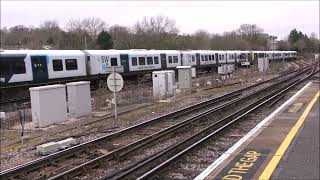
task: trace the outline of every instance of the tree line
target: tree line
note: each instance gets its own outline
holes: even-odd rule
[[[200,29],[191,34],[181,33],[177,26],[175,21],[165,16],[158,16],[154,17],[145,17],[138,21],[132,26],[113,25],[109,27],[102,19],[98,18],[70,19],[64,28],[60,27],[57,21],[53,20],[46,20],[37,27],[27,27],[23,25],[19,25],[9,28],[1,28],[1,49],[19,49],[23,48],[30,49],[42,49],[49,46],[53,49],[178,49],[182,50],[195,49],[238,50],[245,50],[249,49],[256,50],[269,50],[270,43],[268,43],[268,39],[269,35],[264,32],[264,29],[254,24],[243,24],[237,29],[219,34],[212,34],[205,30]],[[320,42],[315,33],[311,33],[310,37],[300,31],[293,29],[289,34],[288,39],[279,41],[278,46],[278,50],[296,50],[300,52],[319,52]]]

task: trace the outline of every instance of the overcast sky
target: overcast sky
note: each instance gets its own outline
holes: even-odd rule
[[[150,16],[163,15],[175,20],[178,27],[182,33],[192,33],[199,29],[204,29],[211,33],[221,33],[236,29],[243,23],[256,24],[264,29],[265,33],[278,36],[279,40],[285,38],[294,27],[308,35],[312,32],[316,32],[319,37],[319,1],[276,1],[271,0],[267,1],[119,1],[40,1],[5,1],[1,0],[1,27],[11,27],[20,24],[37,26],[42,22],[46,20],[57,20],[61,28],[65,27],[66,22],[70,19],[80,19],[88,17],[98,17],[104,20],[110,26],[116,24],[130,26],[145,16]]]

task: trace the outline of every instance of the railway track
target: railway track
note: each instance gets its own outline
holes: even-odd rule
[[[311,71],[307,76],[296,81],[291,82],[275,91],[264,96],[240,109],[229,115],[216,121],[204,130],[211,129],[207,133],[203,132],[198,133],[182,142],[160,153],[153,157],[147,158],[139,163],[139,165],[125,169],[119,170],[117,176],[111,179],[128,179],[132,178],[141,180],[144,179],[162,179],[169,178],[163,173],[163,169],[166,168],[165,174],[169,174],[171,170],[168,166],[173,164],[181,159],[186,159],[188,155],[193,150],[197,148],[204,147],[206,143],[213,139],[220,133],[227,129],[236,122],[242,119],[247,115],[257,110],[263,106],[266,106],[271,103],[280,96],[295,86],[311,76],[315,71]],[[106,176],[102,179],[109,179],[111,176]]]
[[[222,111],[236,103],[239,103],[247,98],[252,97],[260,93],[268,91],[273,88],[284,83],[286,81],[304,73],[307,69],[300,70],[302,71],[296,70],[274,79],[247,87],[207,101],[182,109],[142,123],[107,136],[102,137],[97,139],[59,152],[1,172],[0,176],[3,178],[22,178],[33,179],[69,177],[77,176],[79,172],[83,172],[83,169],[93,168],[91,167],[99,166],[100,162],[104,162],[107,160],[111,160],[118,159],[144,146],[149,144],[157,139],[161,139],[171,133],[175,134],[175,130],[190,126],[190,123],[195,122],[205,116],[215,112]]]
[[[84,169],[88,170],[97,166],[97,162],[101,163],[101,168],[98,168],[103,171],[99,173],[95,170],[93,174],[89,171],[89,177],[95,177],[100,174],[109,174],[102,179],[135,179],[138,177],[151,167],[155,167],[164,162],[171,157],[176,155],[180,151],[184,151],[185,148],[194,142],[204,137],[212,132],[212,128],[216,129],[218,124],[227,121],[227,119],[238,117],[242,117],[240,113],[246,110],[245,108],[235,112],[232,111],[239,105],[251,108],[255,103],[260,102],[267,97],[258,94],[268,91],[269,96],[271,90],[273,95],[277,91],[275,87],[281,85],[278,83],[247,95],[244,97],[240,97],[228,102],[188,118],[182,122],[169,127],[163,130],[148,136],[144,139],[135,142],[133,147],[127,146],[131,149],[119,149],[106,155],[101,156],[74,168],[52,177],[52,179],[59,179],[63,177],[72,178],[76,176],[78,172],[83,172]],[[298,79],[293,78],[290,82],[294,82]],[[117,158],[112,157],[112,154],[117,154]],[[165,133],[160,135],[159,133]]]
[[[30,107],[30,104],[24,105],[19,105],[21,104],[30,101],[30,96],[24,96],[22,97],[6,99],[0,101],[0,111],[5,111],[16,110],[28,107]],[[280,75],[289,73],[295,69],[299,69],[297,68],[293,68],[292,65],[289,69],[283,72],[280,73],[282,74]],[[25,85],[23,86],[4,87],[1,87],[0,89],[11,89],[15,88],[26,87]],[[54,82],[41,84],[39,85],[47,85],[57,83],[59,84],[64,82],[62,81],[58,81]],[[135,84],[136,84],[135,82],[127,81],[126,80],[126,84],[128,84],[128,86]],[[201,73],[200,76],[203,77],[207,77],[206,74],[211,74],[210,72],[205,74]],[[97,86],[93,86],[90,90],[94,91],[98,88]],[[146,84],[151,82],[150,80],[148,81],[143,81],[140,83]],[[35,84],[31,84],[30,87],[35,86],[36,86]],[[300,64],[301,67],[306,66],[301,64]]]

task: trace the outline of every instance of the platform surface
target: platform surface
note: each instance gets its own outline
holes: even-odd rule
[[[319,174],[319,108],[320,104],[319,99],[319,84],[309,83],[256,127],[236,144],[232,147],[195,179],[222,179],[229,180],[252,179],[320,179]]]

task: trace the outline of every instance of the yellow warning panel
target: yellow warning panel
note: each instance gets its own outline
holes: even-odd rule
[[[214,179],[232,180],[251,179],[266,158],[266,154],[267,154],[271,151],[268,149],[246,149],[242,150],[240,154],[239,154],[221,171],[218,174]]]

